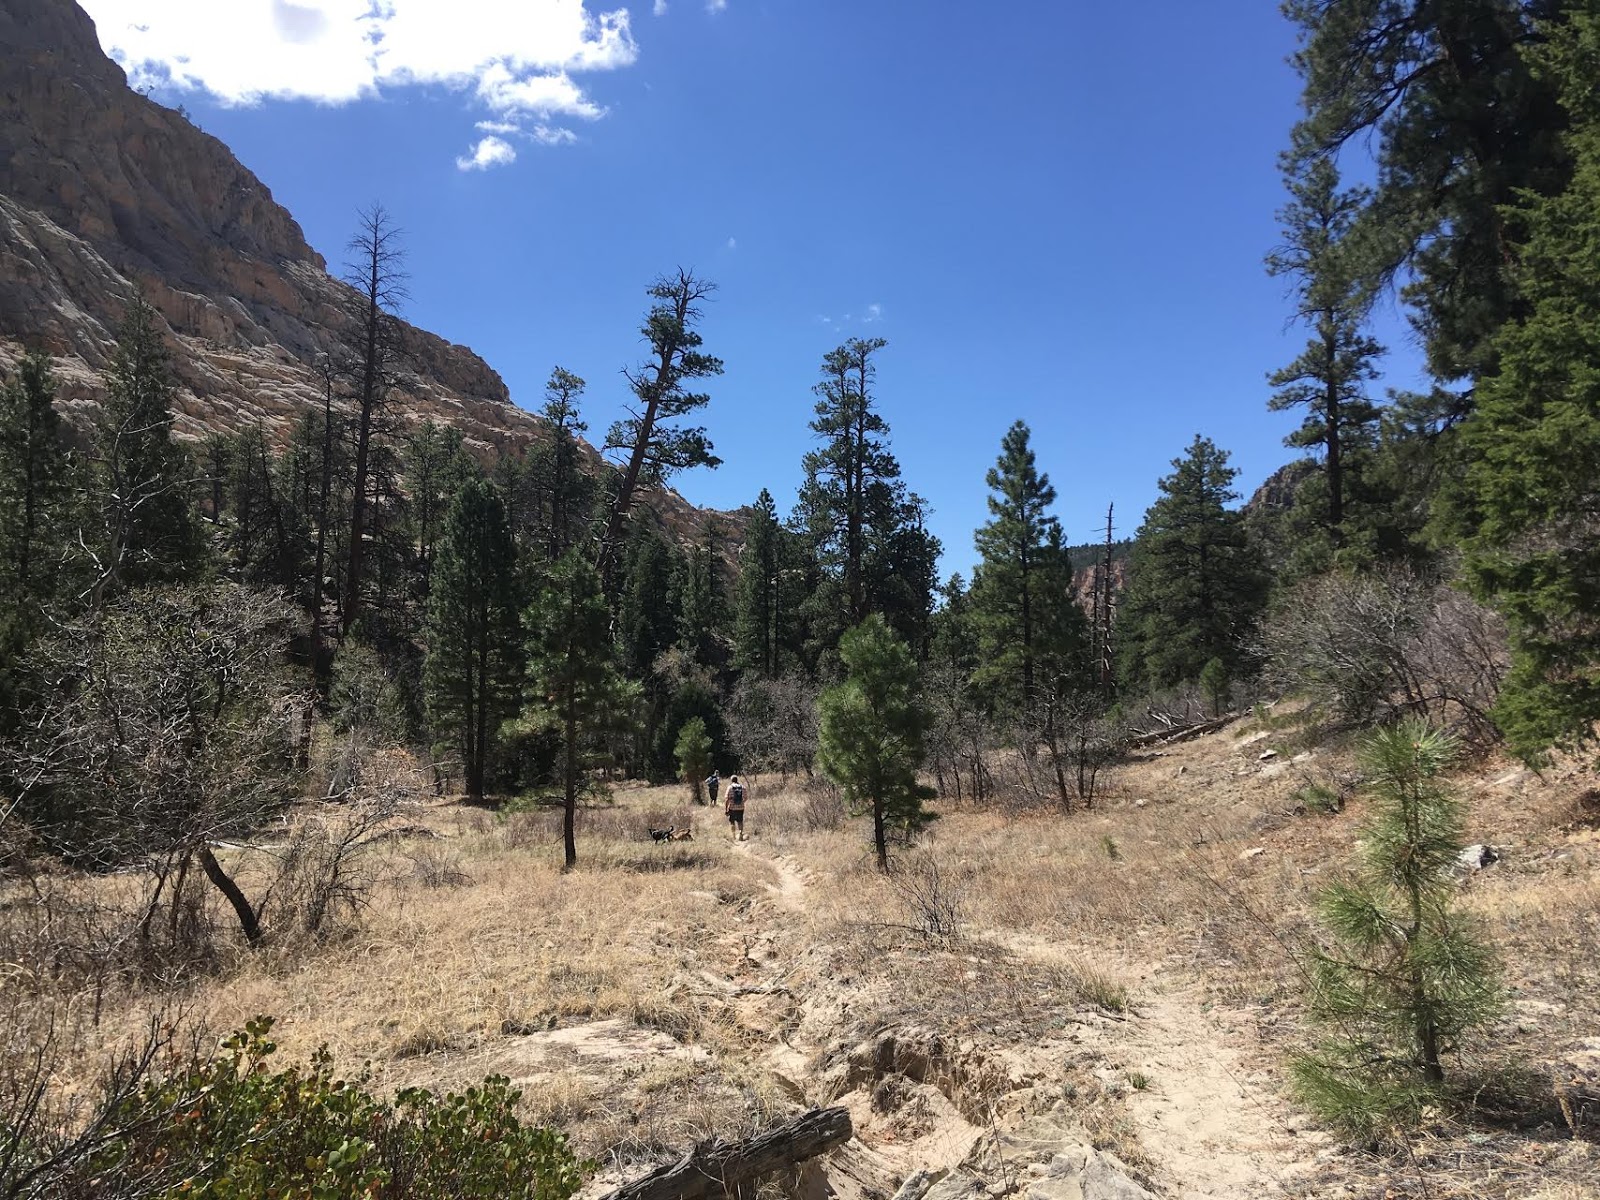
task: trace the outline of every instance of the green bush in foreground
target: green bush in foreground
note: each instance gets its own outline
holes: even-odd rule
[[[1321,1046],[1293,1062],[1294,1085],[1303,1102],[1345,1134],[1372,1143],[1421,1119],[1423,1108],[1441,1098],[1444,1073],[1441,1060],[1469,1031],[1495,1017],[1502,999],[1492,952],[1478,939],[1471,920],[1454,910],[1454,868],[1462,847],[1463,806],[1438,779],[1456,750],[1452,739],[1418,719],[1374,732],[1365,746],[1365,764],[1373,795],[1373,810],[1361,833],[1356,869],[1350,879],[1330,886],[1318,899],[1319,914],[1334,945],[1314,955],[1309,1011],[1332,1034]]]
[[[227,1039],[215,1060],[149,1082],[107,1115],[106,1128],[122,1131],[89,1158],[84,1184],[91,1193],[108,1184],[121,1195],[247,1200],[275,1197],[404,1200],[568,1200],[580,1187],[584,1169],[555,1130],[522,1126],[514,1111],[518,1094],[502,1076],[442,1098],[422,1089],[404,1089],[389,1103],[367,1091],[368,1075],[349,1081],[335,1078],[331,1056],[322,1049],[303,1067],[269,1071],[271,1019],[261,1017]]]

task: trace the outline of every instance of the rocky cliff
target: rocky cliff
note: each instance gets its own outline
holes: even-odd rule
[[[352,291],[331,275],[292,217],[223,143],[193,126],[183,115],[129,89],[124,72],[102,52],[91,19],[71,0],[0,0],[0,369],[6,369],[25,347],[39,347],[57,357],[65,409],[82,418],[95,406],[123,308],[140,288],[165,321],[180,383],[178,431],[187,437],[262,424],[277,438],[322,394],[316,364],[350,341]],[[471,350],[407,325],[407,376],[398,406],[411,420],[432,419],[459,427],[484,458],[543,436],[543,422],[514,405],[500,376]],[[680,537],[699,524],[696,511],[673,493],[652,498],[653,505]]]

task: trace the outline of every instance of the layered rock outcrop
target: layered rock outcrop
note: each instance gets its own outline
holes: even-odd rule
[[[319,363],[351,342],[353,290],[332,276],[293,218],[222,142],[192,125],[184,115],[130,89],[123,70],[102,52],[90,17],[71,0],[0,0],[0,370],[29,347],[57,356],[65,408],[84,417],[97,403],[122,312],[137,288],[164,318],[180,384],[177,431],[191,437],[261,425],[281,439],[308,405],[321,402]],[[459,428],[483,458],[544,436],[543,421],[515,406],[501,377],[472,351],[409,325],[403,333],[408,369],[396,407],[412,420],[433,419]],[[697,524],[697,511],[672,493],[651,498],[669,526],[683,533]]]

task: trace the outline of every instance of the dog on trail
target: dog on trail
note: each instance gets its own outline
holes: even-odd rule
[[[660,844],[693,840],[692,829],[669,826],[663,830],[651,827],[646,829],[653,842]]]

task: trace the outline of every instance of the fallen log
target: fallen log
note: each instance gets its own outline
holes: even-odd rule
[[[853,1133],[850,1116],[844,1107],[814,1109],[744,1140],[729,1143],[716,1138],[698,1144],[679,1161],[608,1192],[603,1200],[714,1200],[735,1194],[740,1184],[808,1160],[848,1141]]]
[[[1237,714],[1230,713],[1221,717],[1186,726],[1146,732],[1135,736],[1127,743],[1131,749],[1146,749],[1151,747],[1177,744],[1220,729],[1236,718]]]

